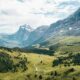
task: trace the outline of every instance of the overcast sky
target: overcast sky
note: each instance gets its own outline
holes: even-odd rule
[[[52,23],[57,21],[58,20],[65,18],[71,14],[75,11],[80,7],[80,0],[0,0],[0,33],[4,32],[11,33],[15,32],[19,27],[19,26],[24,24],[28,24],[32,27],[35,28],[42,25],[48,25]]]

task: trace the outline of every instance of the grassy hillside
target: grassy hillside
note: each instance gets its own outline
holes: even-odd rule
[[[60,36],[59,37],[55,37],[55,38],[53,37],[49,38],[46,42],[41,43],[41,46],[46,46],[44,47],[48,46],[47,47],[57,44],[65,45],[72,44],[78,44],[79,43],[80,45],[80,36]]]
[[[78,52],[73,53],[73,55],[70,51],[70,53],[65,51],[66,54],[64,55],[65,54],[59,51],[61,50],[58,50],[56,51],[54,56],[52,56],[40,54],[29,52],[31,53],[27,52],[23,52],[19,50],[10,49],[6,48],[1,48],[0,51],[0,80],[80,80],[80,53]],[[77,59],[78,63],[76,61]]]

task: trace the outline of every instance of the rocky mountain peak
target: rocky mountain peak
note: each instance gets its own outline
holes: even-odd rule
[[[26,30],[30,32],[33,30],[31,26],[30,28],[30,25],[26,24],[22,25],[21,25],[19,29],[20,30]]]

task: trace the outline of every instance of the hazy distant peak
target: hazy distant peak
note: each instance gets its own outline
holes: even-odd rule
[[[25,25],[21,25],[20,28],[22,30],[28,30],[30,32],[33,30],[31,26],[27,24],[23,24]]]

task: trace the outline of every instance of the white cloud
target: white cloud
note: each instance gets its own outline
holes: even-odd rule
[[[62,19],[73,13],[79,6],[80,8],[79,4],[80,6],[80,0],[0,0],[0,25],[6,24],[2,30],[2,27],[4,26],[0,26],[0,31],[7,32],[11,31],[12,32],[16,31],[17,28],[18,30],[18,26],[22,24],[26,24],[25,23],[30,25],[35,28],[41,25],[46,25],[46,24],[48,25],[60,19]],[[9,30],[13,28],[13,31]],[[7,31],[4,30],[7,29]]]

